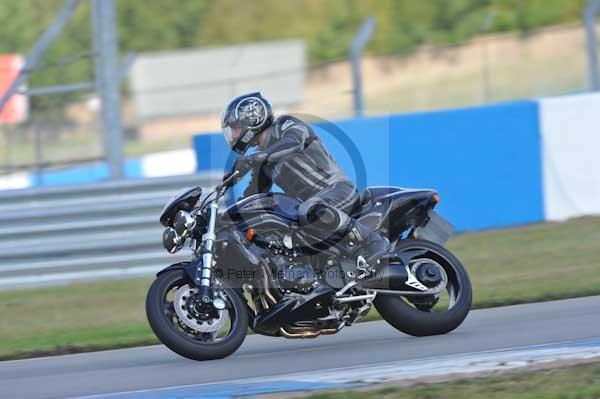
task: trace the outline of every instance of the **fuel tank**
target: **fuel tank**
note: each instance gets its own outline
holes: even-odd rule
[[[227,208],[223,213],[222,217],[224,222],[229,221],[249,227],[258,219],[264,221],[272,220],[272,221],[287,225],[297,223],[298,219],[297,211],[300,203],[299,201],[291,197],[281,193],[264,193],[262,194],[256,194],[243,199]]]

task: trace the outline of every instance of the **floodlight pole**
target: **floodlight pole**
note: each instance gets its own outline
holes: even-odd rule
[[[591,0],[585,9],[583,17],[585,25],[587,38],[587,45],[589,77],[589,87],[591,91],[600,91],[600,69],[598,57],[598,45],[596,27],[596,17],[600,10],[600,0]]]
[[[123,134],[121,108],[120,86],[121,78],[121,71],[119,63],[118,42],[116,24],[116,13],[114,0],[92,0],[91,15],[93,27],[93,39],[95,60],[96,88],[101,98],[101,114],[104,137],[104,149],[111,179],[120,179],[124,177]]]
[[[373,35],[376,25],[376,17],[372,16],[366,18],[354,38],[349,52],[349,56],[352,68],[353,86],[353,93],[355,116],[359,117],[363,116],[364,110],[364,106],[362,88],[362,78],[361,67],[362,53],[365,47]]]

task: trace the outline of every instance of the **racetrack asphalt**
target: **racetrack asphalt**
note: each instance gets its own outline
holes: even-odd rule
[[[354,366],[369,365],[405,360],[432,358],[442,356],[595,338],[600,338],[600,296],[480,310],[471,312],[464,324],[452,333],[442,336],[415,338],[401,333],[382,321],[356,324],[334,335],[302,340],[289,340],[255,335],[249,336],[238,351],[226,359],[202,362],[196,362],[182,358],[162,346],[155,346],[24,360],[0,362],[0,398],[62,398],[133,391],[270,376]]]

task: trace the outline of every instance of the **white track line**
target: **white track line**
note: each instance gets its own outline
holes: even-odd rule
[[[242,379],[209,383],[96,395],[80,397],[78,399],[102,399],[144,397],[143,394],[153,394],[152,397],[162,398],[161,394],[178,397],[178,391],[186,390],[186,395],[193,394],[198,398],[210,391],[210,396],[220,396],[220,391],[225,397],[234,396],[244,396],[244,387],[254,386],[256,388],[271,386],[278,383],[295,383],[306,388],[306,382],[317,385],[329,384],[332,388],[345,386],[362,385],[397,380],[419,378],[452,374],[468,374],[501,370],[511,370],[535,364],[564,360],[588,359],[600,356],[600,339],[596,339],[530,346],[421,359],[323,370],[246,379]],[[240,387],[239,392],[232,393],[236,386]],[[254,390],[253,395],[258,394]]]

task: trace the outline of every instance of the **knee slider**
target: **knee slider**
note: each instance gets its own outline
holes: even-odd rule
[[[312,226],[316,228],[334,229],[340,224],[340,218],[336,209],[335,209],[318,199],[312,199],[301,204],[298,210],[300,225],[308,226]]]
[[[338,214],[335,209],[323,204],[316,204],[309,209],[307,215],[308,221],[318,227],[333,229],[337,228],[339,224],[340,220]]]

